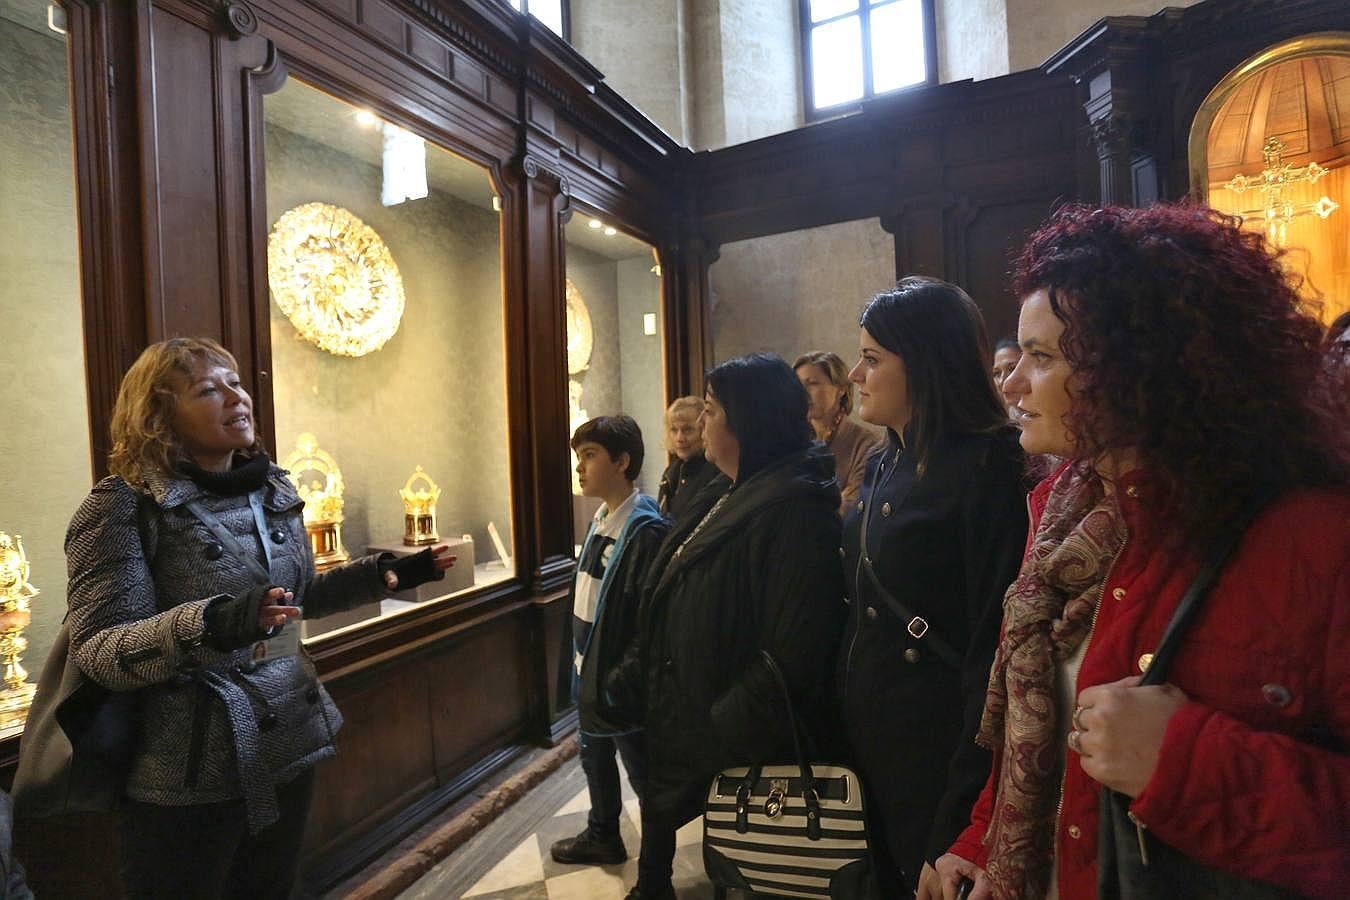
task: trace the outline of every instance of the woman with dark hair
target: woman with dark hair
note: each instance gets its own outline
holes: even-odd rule
[[[703,419],[705,453],[726,479],[700,493],[661,547],[648,580],[635,672],[623,665],[611,689],[631,696],[631,684],[645,683],[649,766],[642,806],[642,845],[638,883],[629,898],[673,898],[671,879],[676,829],[699,814],[711,780],[723,768],[788,757],[792,744],[781,694],[761,653],[770,653],[785,677],[797,710],[813,722],[812,711],[828,700],[829,673],[844,614],[837,489],[831,455],[814,444],[807,418],[807,397],[791,368],[777,356],[757,354],[726,361],[708,373]]]
[[[973,743],[999,627],[1003,594],[1016,572],[1026,533],[1022,452],[991,380],[982,318],[975,303],[958,287],[932,278],[910,277],[870,300],[861,317],[860,360],[849,376],[859,385],[860,417],[887,430],[887,442],[870,463],[861,498],[844,522],[845,567],[851,610],[839,661],[838,682],[845,737],[866,789],[872,849],[881,891],[886,897],[907,895],[959,832],[988,774],[989,754]]]
[[[1141,848],[1158,841],[1204,865],[1311,897],[1344,896],[1350,876],[1350,607],[1350,392],[1345,371],[1322,366],[1321,327],[1303,308],[1278,254],[1236,220],[1202,207],[1163,204],[1142,209],[1065,207],[1032,236],[1015,267],[1023,358],[1009,381],[1018,401],[1024,449],[1069,458],[1030,498],[1033,531],[1019,577],[1007,594],[1003,635],[991,673],[979,741],[994,752],[994,769],[967,828],[937,865],[941,886],[928,897],[953,897],[961,877],[976,879],[972,898],[1096,897],[1099,805],[1103,785],[1128,797]],[[1182,595],[1217,542],[1259,508],[1185,634],[1165,685],[1138,686]]]

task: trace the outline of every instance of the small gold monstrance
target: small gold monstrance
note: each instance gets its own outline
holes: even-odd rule
[[[29,581],[30,566],[23,548],[21,536],[0,532],[0,658],[3,662],[3,688],[0,692],[0,729],[24,724],[37,686],[27,682],[28,673],[19,661],[28,644],[22,633],[31,620],[30,601],[40,593]]]
[[[341,525],[343,518],[343,482],[340,469],[332,456],[318,446],[314,434],[306,432],[299,435],[296,448],[284,459],[282,466],[290,472],[290,477],[304,503],[303,518],[313,553],[316,570],[322,571],[346,561],[351,557],[341,542]]]
[[[418,464],[399,492],[405,508],[405,532],[403,543],[409,546],[417,546],[436,543],[439,539],[436,520],[436,504],[441,492],[439,487]],[[419,480],[425,483],[426,487],[414,490],[412,485]]]

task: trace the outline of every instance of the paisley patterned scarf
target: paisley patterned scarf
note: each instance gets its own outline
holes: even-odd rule
[[[996,898],[1042,897],[1046,894],[1052,863],[1053,821],[1058,799],[1061,754],[1056,682],[1058,664],[1071,657],[1090,632],[1109,569],[1125,543],[1126,527],[1114,497],[1106,496],[1100,478],[1084,465],[1067,469],[1054,484],[1021,572],[1005,594],[1003,635],[992,665],[985,709],[977,742],[989,749],[1002,749],[1001,767],[989,829],[985,837],[990,859],[986,870]]]

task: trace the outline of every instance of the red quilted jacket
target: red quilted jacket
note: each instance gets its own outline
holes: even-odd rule
[[[1169,679],[1191,699],[1169,722],[1157,772],[1130,809],[1156,838],[1209,865],[1291,888],[1311,897],[1343,897],[1350,894],[1350,610],[1350,490],[1304,490],[1281,498],[1259,516],[1226,566],[1177,655]],[[1199,564],[1159,547],[1170,523],[1151,500],[1146,479],[1135,473],[1119,486],[1130,538],[1111,571],[1078,677],[1078,690],[1141,673],[1140,658],[1153,650]],[[1076,754],[1069,754],[1055,836],[1059,896],[1065,900],[1095,897],[1099,785],[1083,772]],[[993,773],[952,852],[983,866],[988,862],[984,841],[1000,764],[996,753]],[[1033,535],[1058,472],[1036,487],[1029,500]]]

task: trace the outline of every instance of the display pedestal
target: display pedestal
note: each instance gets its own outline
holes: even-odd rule
[[[474,586],[475,553],[473,541],[460,538],[444,538],[435,545],[444,544],[450,546],[450,554],[456,557],[456,563],[446,572],[443,580],[430,582],[416,588],[391,592],[390,596],[401,600],[418,603],[442,597]],[[370,554],[390,553],[402,557],[421,552],[426,546],[410,547],[401,541],[371,545],[367,548]]]

